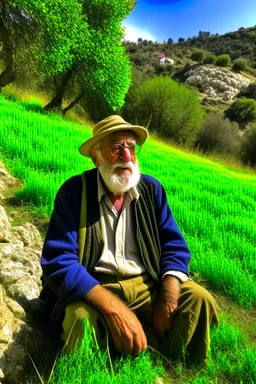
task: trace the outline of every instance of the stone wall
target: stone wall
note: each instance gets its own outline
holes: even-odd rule
[[[30,325],[33,314],[38,311],[40,304],[38,297],[41,285],[40,280],[41,273],[40,262],[40,257],[42,246],[42,239],[36,227],[29,223],[22,226],[13,226],[12,222],[19,213],[16,211],[10,213],[8,217],[2,204],[8,191],[11,187],[18,186],[19,182],[7,172],[2,163],[0,163],[0,382],[8,382],[13,383],[24,374],[28,363],[28,352],[34,351],[36,347],[40,345],[40,334]]]

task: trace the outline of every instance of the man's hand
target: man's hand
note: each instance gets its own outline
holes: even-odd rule
[[[160,339],[164,337],[166,331],[170,331],[172,324],[172,318],[176,311],[178,306],[178,302],[180,295],[180,283],[178,279],[174,276],[166,275],[162,283],[162,286],[160,291],[159,296],[154,306],[153,313],[153,322],[157,335]]]
[[[103,314],[111,333],[116,350],[121,353],[125,351],[135,357],[139,356],[141,352],[147,349],[147,340],[141,324],[134,313],[116,296],[114,295],[106,289],[99,285],[95,287],[86,295],[85,300],[94,306]]]

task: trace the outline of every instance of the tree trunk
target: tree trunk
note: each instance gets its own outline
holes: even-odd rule
[[[14,68],[13,51],[13,45],[8,31],[5,26],[1,16],[0,17],[0,40],[2,41],[3,45],[4,59],[6,66],[4,70],[0,75],[0,88],[4,87],[5,86],[15,80]]]
[[[66,89],[68,83],[71,77],[73,69],[71,67],[71,69],[66,72],[66,73],[63,77],[61,83],[57,86],[56,90],[55,95],[51,101],[43,108],[46,110],[61,110],[62,102],[64,93]]]
[[[82,92],[67,106],[67,107],[62,110],[62,114],[65,115],[73,106],[77,104],[80,99],[81,99],[83,95]]]

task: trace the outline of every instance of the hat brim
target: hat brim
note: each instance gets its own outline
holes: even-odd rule
[[[141,146],[144,143],[148,136],[148,132],[144,127],[140,126],[133,125],[127,126],[127,124],[122,125],[122,124],[117,127],[110,128],[99,134],[95,136],[94,136],[86,141],[80,146],[79,151],[83,156],[90,157],[90,152],[93,147],[98,141],[107,136],[115,132],[120,131],[131,131],[135,133],[136,135],[136,140],[137,144]]]

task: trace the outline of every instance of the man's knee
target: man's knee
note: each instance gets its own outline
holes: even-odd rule
[[[62,324],[63,330],[61,336],[64,342],[68,342],[68,349],[69,351],[73,350],[75,345],[78,340],[85,336],[84,332],[85,328],[84,319],[87,318],[89,323],[94,329],[95,333],[99,346],[104,345],[106,336],[106,328],[105,321],[103,317],[97,309],[90,305],[82,301],[78,301],[67,306],[65,312],[65,316]]]
[[[197,284],[192,281],[188,281],[182,284],[181,301],[181,305],[185,310],[185,307],[189,307],[193,312],[199,312],[202,310],[206,310],[209,315],[209,320],[214,322],[214,323],[218,324],[217,310],[217,306],[214,297],[210,293],[210,292],[201,286]]]

